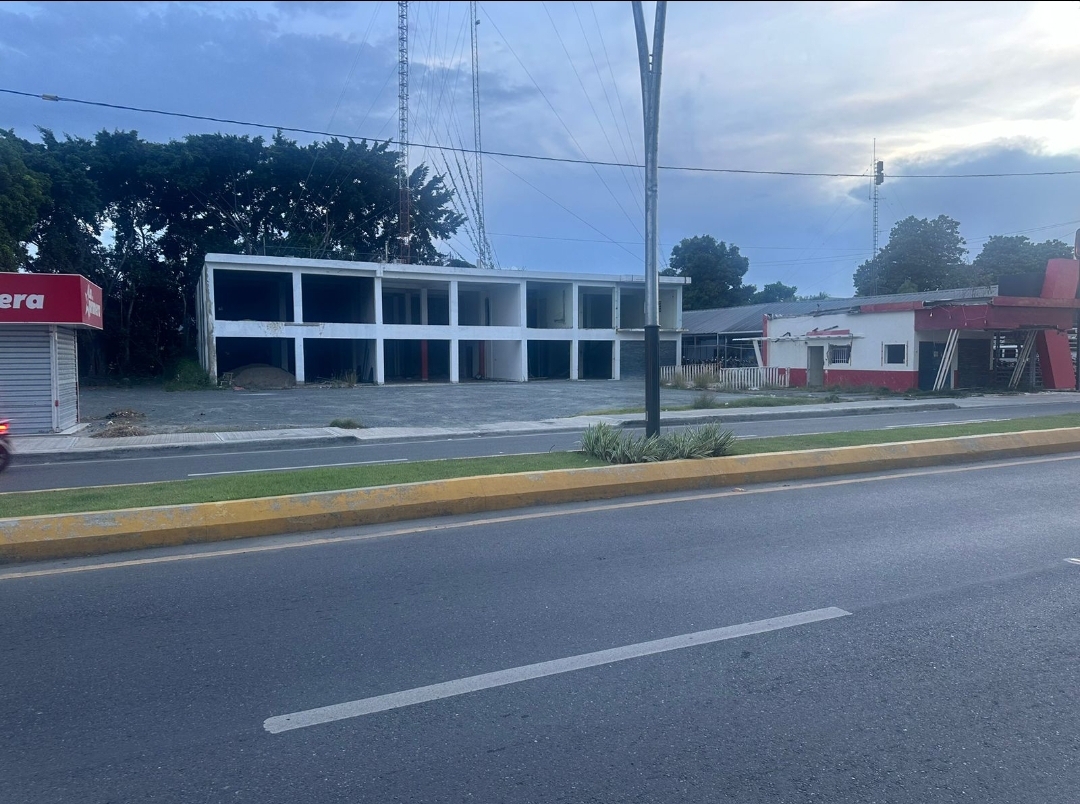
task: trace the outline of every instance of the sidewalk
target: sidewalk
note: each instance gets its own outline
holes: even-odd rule
[[[513,421],[478,424],[470,427],[378,427],[356,430],[331,427],[274,429],[243,431],[164,434],[119,438],[93,438],[80,434],[20,436],[14,439],[15,452],[23,462],[75,460],[93,455],[101,457],[132,457],[152,451],[230,451],[241,445],[256,449],[271,449],[286,442],[289,446],[319,445],[337,443],[373,443],[431,439],[462,438],[488,435],[525,434],[551,432],[575,432],[601,422],[617,427],[644,428],[644,414],[623,415],[587,415],[531,421]],[[668,411],[661,413],[661,424],[665,426],[875,414],[904,410],[913,412],[986,406],[972,403],[983,398],[950,400],[874,400],[764,408],[715,409]]]

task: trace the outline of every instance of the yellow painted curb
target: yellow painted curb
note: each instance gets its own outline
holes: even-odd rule
[[[36,560],[384,523],[402,520],[693,489],[810,478],[969,461],[1080,451],[1080,427],[895,443],[644,464],[471,477],[389,486],[211,503],[0,519],[0,562]]]

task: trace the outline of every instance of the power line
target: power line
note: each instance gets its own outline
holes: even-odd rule
[[[0,94],[125,111],[268,130],[353,140],[375,140],[394,145],[464,153],[473,153],[473,149],[418,142],[402,142],[398,140],[367,136],[217,117],[73,98],[45,93],[32,93],[0,87]],[[659,169],[664,171],[740,175],[756,175],[831,178],[863,178],[865,173],[813,171],[767,170],[669,165],[660,165]],[[889,174],[890,179],[965,179],[1080,175],[1080,169],[1071,170],[982,173],[920,174]],[[544,162],[606,167],[644,169],[643,165],[635,163],[550,156],[512,152],[484,150],[482,154],[487,156],[520,159]]]

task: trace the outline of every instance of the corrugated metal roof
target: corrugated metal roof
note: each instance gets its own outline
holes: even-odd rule
[[[683,312],[683,327],[690,334],[761,334],[763,316],[794,316],[850,309],[864,305],[918,301],[931,302],[989,299],[996,295],[996,287],[974,287],[916,293],[802,301],[782,302]]]

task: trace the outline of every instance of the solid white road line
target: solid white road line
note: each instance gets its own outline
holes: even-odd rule
[[[1080,565],[1080,558],[1068,558],[1064,560],[1068,561],[1067,562]]]
[[[851,613],[833,606],[805,612],[635,644],[488,673],[384,695],[268,718],[263,725],[267,731],[274,734],[399,708],[521,682],[665,652],[847,616]]]
[[[328,468],[380,464],[409,462],[408,458],[389,459],[324,464],[266,468],[259,468],[198,473],[190,473],[186,476],[190,478],[251,473],[300,470],[305,469]]]

